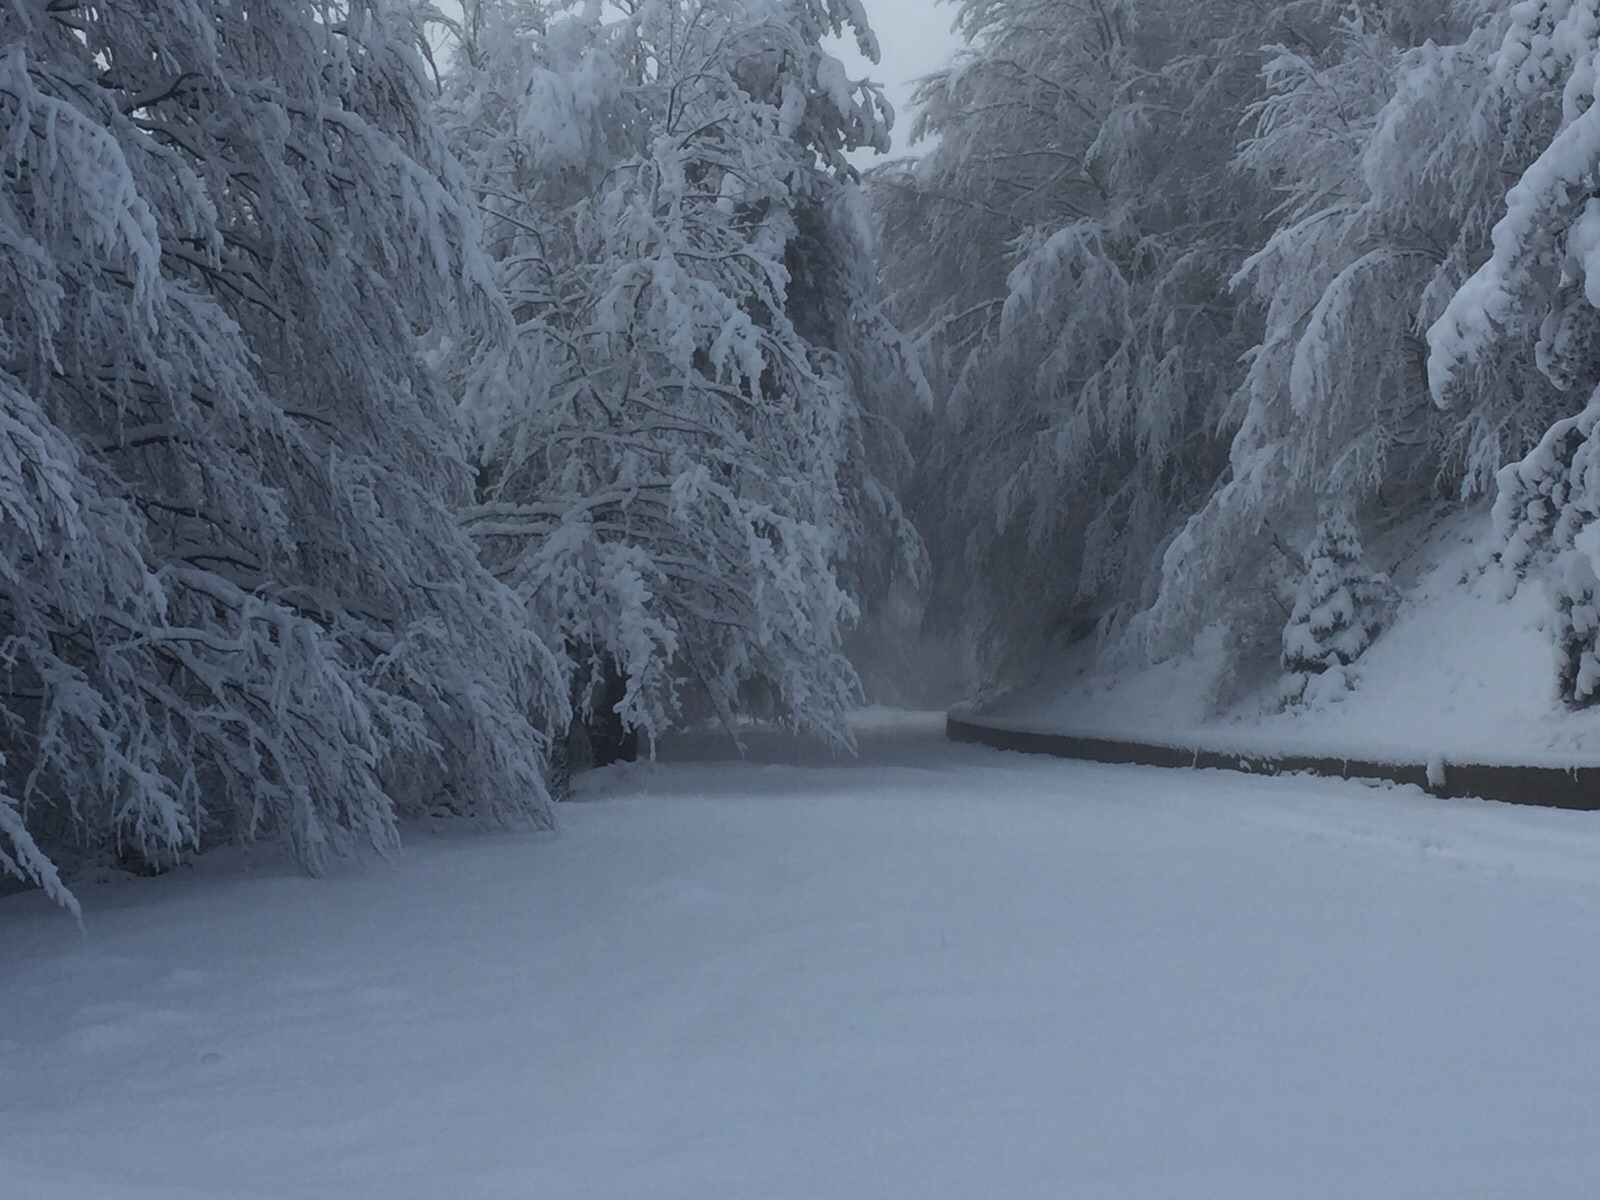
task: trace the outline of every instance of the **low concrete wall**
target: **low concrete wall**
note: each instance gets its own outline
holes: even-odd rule
[[[1107,764],[1222,769],[1260,775],[1303,773],[1334,778],[1383,781],[1414,785],[1438,796],[1454,798],[1478,798],[1509,803],[1583,811],[1600,811],[1600,765],[1569,768],[1447,762],[1440,785],[1431,784],[1427,764],[1385,763],[1307,755],[1273,756],[1010,729],[986,723],[980,715],[951,713],[947,719],[946,734],[952,741],[979,744],[999,749]]]

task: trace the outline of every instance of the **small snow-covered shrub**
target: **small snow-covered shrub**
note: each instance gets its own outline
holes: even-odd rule
[[[1393,597],[1388,578],[1367,568],[1353,516],[1347,504],[1325,505],[1308,557],[1306,570],[1283,640],[1284,698],[1287,703],[1317,703],[1353,688],[1355,680],[1349,669],[1369,647],[1384,623]]]

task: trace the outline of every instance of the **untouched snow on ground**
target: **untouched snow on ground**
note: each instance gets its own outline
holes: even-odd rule
[[[650,765],[598,773],[553,836],[413,835],[397,864],[355,864],[320,882],[229,856],[163,879],[85,887],[86,931],[33,895],[0,901],[0,1194],[33,1200],[492,1200],[1084,1198],[1589,1198],[1599,1174],[1600,817],[1435,800],[1405,789],[1062,763],[942,743],[935,723],[881,724],[857,763],[816,760],[771,741],[753,750],[788,763]]]
[[[1082,657],[1050,672],[1046,683],[993,710],[993,719],[1015,727],[1269,753],[1314,753],[1381,761],[1426,762],[1432,759],[1539,764],[1600,763],[1600,714],[1568,712],[1555,696],[1556,648],[1547,624],[1553,604],[1538,579],[1516,586],[1490,553],[1498,544],[1486,512],[1448,522],[1406,553],[1393,573],[1403,598],[1391,622],[1356,665],[1357,688],[1341,697],[1288,712],[1279,711],[1277,675],[1247,687],[1224,675],[1224,630],[1213,630],[1189,655],[1143,670],[1120,674],[1097,674]]]

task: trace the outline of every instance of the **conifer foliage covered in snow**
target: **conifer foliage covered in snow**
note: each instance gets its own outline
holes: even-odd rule
[[[1530,145],[1534,153],[1508,195],[1492,236],[1492,250],[1428,332],[1430,385],[1441,405],[1458,405],[1503,360],[1533,351],[1540,374],[1562,393],[1588,397],[1582,406],[1570,400],[1531,453],[1500,471],[1496,520],[1507,541],[1505,557],[1521,576],[1539,559],[1549,562],[1559,653],[1559,694],[1572,707],[1589,707],[1600,701],[1600,491],[1594,438],[1600,417],[1600,358],[1595,355],[1600,318],[1600,200],[1600,113],[1595,104],[1600,55],[1600,9],[1590,0],[1530,0],[1512,7],[1486,92],[1504,110],[1514,112],[1539,103],[1551,114]]]
[[[1282,662],[1286,677],[1285,700],[1294,703],[1350,690],[1356,681],[1349,669],[1369,646],[1381,627],[1391,596],[1387,580],[1366,567],[1351,507],[1347,502],[1325,505],[1307,556],[1304,576],[1283,639]]]
[[[1559,653],[1558,689],[1563,701],[1574,708],[1589,707],[1600,702],[1600,580],[1600,468],[1595,437],[1600,408],[1592,404],[1580,414],[1557,422],[1531,454],[1501,471],[1499,496],[1495,509],[1496,524],[1506,542],[1502,558],[1522,580],[1536,567],[1543,567],[1552,591]]]

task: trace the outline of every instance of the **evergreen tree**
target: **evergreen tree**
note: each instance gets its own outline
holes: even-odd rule
[[[1600,463],[1594,438],[1600,418],[1600,406],[1592,402],[1581,415],[1557,422],[1531,454],[1501,471],[1494,517],[1504,543],[1500,559],[1521,580],[1536,572],[1547,578],[1555,612],[1554,626],[1558,650],[1557,690],[1562,700],[1574,709],[1600,704],[1600,622],[1596,618],[1600,585],[1594,565],[1600,561]]]
[[[1310,702],[1346,691],[1355,686],[1351,668],[1382,628],[1392,595],[1388,580],[1364,566],[1362,546],[1349,502],[1324,503],[1314,539],[1307,553],[1305,570],[1291,616],[1283,635],[1282,665],[1285,673],[1284,700],[1289,703]]]
[[[1600,623],[1596,620],[1597,567],[1600,563],[1600,497],[1594,437],[1600,414],[1600,359],[1595,352],[1600,313],[1600,203],[1591,198],[1600,187],[1600,115],[1595,104],[1600,55],[1600,19],[1590,0],[1537,0],[1511,8],[1484,95],[1532,150],[1492,232],[1492,254],[1458,290],[1428,332],[1430,385],[1441,406],[1471,404],[1501,363],[1531,355],[1540,377],[1559,392],[1587,394],[1582,411],[1551,422],[1548,405],[1536,410],[1550,427],[1533,451],[1500,471],[1496,520],[1507,541],[1503,557],[1520,576],[1541,560],[1550,563],[1559,652],[1558,689],[1567,704],[1583,708],[1600,701]]]

